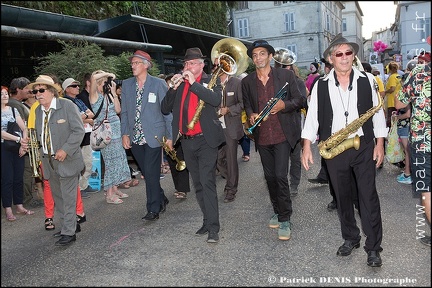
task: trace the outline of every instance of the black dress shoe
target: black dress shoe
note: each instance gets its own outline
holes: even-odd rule
[[[161,204],[160,209],[160,213],[164,213],[166,210],[166,205],[169,204],[169,201],[167,197],[165,196],[164,195],[164,199],[162,203]]]
[[[382,262],[379,251],[369,251],[367,254],[367,265],[371,267],[378,267],[382,266]]]
[[[63,236],[61,233],[61,231],[59,231],[55,233],[54,232],[53,237],[58,237]],[[76,229],[75,233],[81,232],[81,228],[79,223],[77,223]]]
[[[56,243],[55,241],[55,246],[65,246],[70,244],[75,241],[76,241],[76,235],[68,236],[70,235],[61,235],[61,237]]]
[[[360,241],[356,242],[348,241],[350,240],[345,240],[344,244],[338,248],[337,255],[340,256],[349,256],[354,248],[359,248],[360,246]]]
[[[86,222],[86,215],[83,216],[77,215],[77,223],[81,224],[85,222]]]
[[[217,232],[209,232],[208,236],[207,243],[215,243],[219,242],[219,236]]]
[[[311,178],[313,179],[308,179],[309,182],[315,184],[328,184],[328,180],[327,180],[320,178]]]
[[[142,219],[144,220],[153,221],[159,219],[159,213],[148,212]]]
[[[203,225],[195,234],[197,236],[202,236],[207,234],[208,232],[207,228],[205,228],[207,227]]]
[[[337,205],[336,201],[333,200],[333,201],[328,204],[327,209],[328,211],[332,211],[337,209]]]

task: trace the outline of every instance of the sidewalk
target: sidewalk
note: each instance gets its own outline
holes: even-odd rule
[[[250,162],[243,162],[239,146],[240,185],[236,201],[229,203],[223,203],[224,180],[219,175],[217,182],[221,227],[219,244],[208,244],[205,237],[198,237],[193,234],[202,226],[202,216],[193,192],[184,200],[174,199],[171,174],[166,174],[161,183],[170,202],[165,213],[155,222],[145,222],[141,219],[145,214],[145,201],[144,180],[140,179],[140,185],[122,191],[131,195],[120,205],[106,204],[102,191],[84,200],[87,222],[81,225],[82,231],[77,234],[77,241],[69,247],[56,247],[52,231],[44,231],[44,208],[36,208],[33,216],[18,215],[16,222],[8,222],[2,212],[1,225],[1,287],[20,286],[67,287],[90,286],[274,286],[351,286],[392,287],[396,286],[431,287],[431,249],[416,240],[416,226],[421,224],[416,216],[418,200],[412,198],[409,185],[397,183],[396,176],[400,173],[398,168],[388,163],[378,173],[378,189],[382,208],[383,228],[383,265],[380,269],[366,266],[366,254],[362,248],[365,238],[361,239],[361,247],[346,257],[335,256],[337,249],[343,243],[336,211],[328,212],[326,208],[331,199],[327,185],[315,185],[308,182],[306,178],[314,178],[318,173],[320,162],[317,153],[314,159],[315,163],[310,171],[303,170],[298,195],[293,199],[292,238],[288,241],[278,241],[277,230],[267,227],[272,211],[259,157],[252,144]],[[417,226],[429,235],[430,227]],[[54,217],[57,226],[59,221]]]

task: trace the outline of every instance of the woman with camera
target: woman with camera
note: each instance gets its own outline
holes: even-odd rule
[[[121,110],[120,102],[116,90],[116,84],[113,80],[116,75],[101,70],[97,70],[92,73],[89,97],[93,111],[98,111],[101,106],[100,112],[94,120],[96,125],[103,122],[106,116],[109,121],[113,132],[111,143],[101,150],[102,157],[105,164],[105,168],[103,186],[106,193],[106,202],[110,204],[119,204],[123,203],[123,198],[129,197],[129,195],[118,190],[119,185],[131,179],[126,153],[122,145],[120,129],[120,119],[118,115]]]

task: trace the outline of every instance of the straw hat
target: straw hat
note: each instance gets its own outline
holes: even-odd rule
[[[58,92],[62,91],[62,87],[58,84],[54,82],[54,81],[50,76],[46,75],[39,75],[35,82],[31,83],[26,86],[26,88],[31,89],[33,89],[34,86],[39,85],[44,85],[49,86],[55,88]]]

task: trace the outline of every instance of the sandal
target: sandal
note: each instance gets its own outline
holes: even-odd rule
[[[250,160],[250,156],[246,155],[243,155],[242,158],[243,158],[243,162],[248,162]]]
[[[186,199],[187,197],[187,193],[183,192],[175,192],[174,195],[176,199]]]
[[[128,194],[124,193],[120,192],[122,191],[117,191],[115,194],[117,195],[119,199],[128,198],[129,196]]]
[[[8,221],[12,221],[11,222],[16,220],[17,219],[16,216],[15,216],[12,214],[6,214],[6,218]]]
[[[31,210],[27,210],[27,209],[23,211],[16,211],[17,214],[29,215],[33,215],[34,213],[35,212]]]
[[[140,183],[138,179],[132,179],[129,185],[130,187],[134,187],[139,185],[139,183]]]
[[[130,181],[127,181],[123,183],[119,185],[118,184],[118,188],[124,189],[128,189],[132,186],[129,186]]]
[[[54,230],[55,228],[55,226],[53,222],[53,218],[49,218],[45,219],[44,226],[45,224],[45,230]]]
[[[117,195],[113,195],[110,197],[107,196],[106,198],[106,202],[109,204],[120,204],[124,202],[120,199],[119,198]]]

